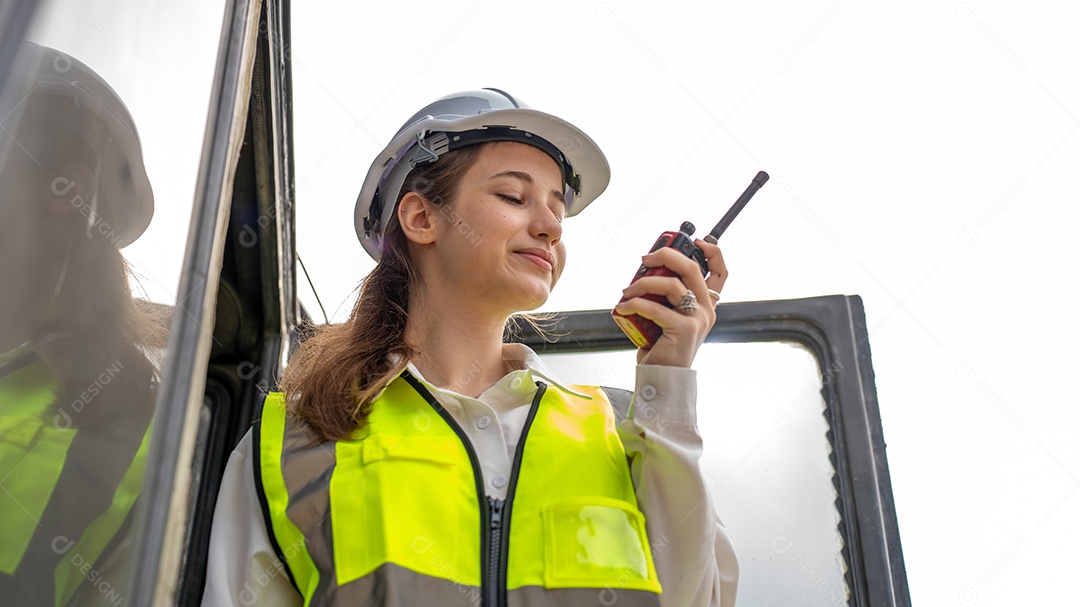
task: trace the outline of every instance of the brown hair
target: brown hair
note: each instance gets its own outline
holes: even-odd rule
[[[140,437],[155,405],[158,370],[143,350],[164,347],[168,317],[158,307],[142,305],[132,297],[128,280],[129,266],[108,238],[96,234],[90,239],[76,231],[67,244],[65,276],[55,302],[35,321],[30,341],[39,358],[52,372],[56,381],[55,424],[83,428],[114,429],[119,425]]]
[[[308,425],[318,439],[325,441],[345,439],[366,420],[372,403],[386,385],[402,371],[417,352],[405,339],[410,289],[419,279],[409,256],[406,239],[394,212],[384,230],[380,262],[361,283],[361,292],[348,320],[341,325],[309,326],[305,328],[306,338],[289,360],[280,387],[287,395],[291,413]],[[415,191],[437,206],[452,204],[460,180],[476,161],[485,145],[471,146],[443,154],[437,162],[413,169],[407,176],[395,204],[407,193]]]

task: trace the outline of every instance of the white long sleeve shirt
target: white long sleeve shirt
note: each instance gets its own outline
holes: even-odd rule
[[[639,364],[630,414],[617,429],[631,463],[631,474],[639,507],[645,516],[647,533],[662,591],[660,603],[664,607],[731,607],[735,603],[738,567],[730,535],[718,519],[700,468],[702,441],[696,425],[696,371],[684,368]],[[261,512],[253,476],[250,430],[232,453],[223,478],[213,521],[203,606],[212,607],[231,605],[258,605],[262,607],[300,607],[304,602],[287,578],[272,547]],[[558,381],[530,348],[519,344],[504,344],[503,357],[511,371],[475,399],[431,385],[410,362],[408,370],[425,385],[465,432],[479,459],[487,495],[504,499],[513,459],[538,378],[565,392],[574,392]]]

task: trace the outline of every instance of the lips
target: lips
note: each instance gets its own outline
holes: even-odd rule
[[[554,265],[554,257],[550,252],[544,249],[536,248],[531,248],[515,251],[515,252],[539,267],[547,271],[551,271]]]

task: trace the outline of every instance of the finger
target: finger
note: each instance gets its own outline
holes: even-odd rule
[[[707,293],[709,288],[706,284],[705,279],[702,275],[701,268],[696,261],[671,248],[661,248],[643,257],[643,264],[649,267],[655,267],[662,266],[677,274],[685,286],[682,290],[679,297],[681,302],[681,293],[685,293],[687,289],[692,291],[697,299],[704,302],[712,302]],[[674,306],[679,302],[673,302]]]
[[[628,299],[636,297],[643,297],[647,295],[653,295],[665,298],[671,305],[676,306],[681,302],[684,295],[688,289],[681,279],[675,276],[648,276],[639,279],[623,290],[623,296]]]
[[[679,312],[660,303],[639,297],[635,297],[619,304],[615,308],[620,314],[629,315],[636,314],[659,325],[665,334],[670,334],[674,331],[678,333],[677,328],[697,321],[693,315],[684,315]]]
[[[662,248],[645,255],[642,259],[642,263],[648,267],[666,267],[684,280],[688,284],[695,279],[704,281],[700,267],[696,261],[672,248]]]
[[[705,281],[709,289],[720,293],[729,275],[722,253],[718,246],[702,240],[696,240],[695,243],[702,249],[705,254],[709,269],[709,275]]]
[[[661,286],[654,288],[649,291],[657,291],[662,288],[667,290],[664,294],[653,292],[634,296],[635,289],[628,288],[624,290],[624,298],[629,302],[647,301],[667,310],[676,312],[679,316],[669,316],[665,314],[669,319],[664,322],[679,323],[678,319],[697,318],[701,319],[710,327],[715,321],[715,307],[707,295],[702,299],[694,295],[690,313],[684,313],[678,309],[683,303],[688,293],[694,293],[675,277],[646,277],[635,282],[633,286],[647,279],[655,279],[653,284]],[[623,312],[622,304],[616,305],[616,311],[626,314],[638,312]],[[661,327],[666,329],[669,325],[656,321]],[[635,303],[632,309],[636,310],[639,304]],[[644,308],[649,311],[653,306],[648,306]],[[663,306],[665,300],[670,306]]]

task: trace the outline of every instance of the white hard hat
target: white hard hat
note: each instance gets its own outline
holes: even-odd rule
[[[356,232],[365,250],[377,261],[380,256],[383,231],[393,213],[406,176],[416,166],[434,161],[443,153],[475,144],[502,141],[526,143],[545,151],[562,168],[566,191],[566,216],[576,215],[603,192],[610,180],[610,169],[607,159],[594,141],[577,127],[557,117],[531,109],[519,100],[499,89],[486,89],[456,93],[441,98],[422,109],[409,119],[371,165],[357,200],[354,217]]]
[[[63,124],[75,135],[87,141],[97,153],[96,174],[99,181],[100,201],[95,198],[95,204],[103,208],[94,209],[94,213],[106,212],[119,249],[139,238],[150,222],[154,210],[153,192],[144,166],[140,141],[130,113],[116,92],[93,70],[77,59],[52,48],[28,42],[23,42],[16,74],[21,82],[14,83],[22,90],[21,106],[41,108],[43,105],[58,105],[63,99],[73,114],[67,117],[57,118],[56,125]],[[56,96],[58,104],[47,104],[45,96]],[[98,120],[95,127],[86,119],[89,115]]]

